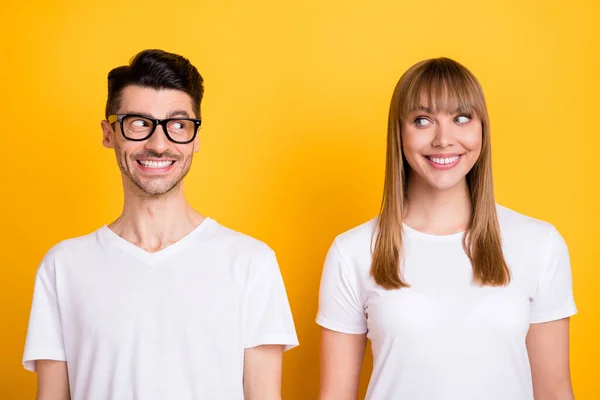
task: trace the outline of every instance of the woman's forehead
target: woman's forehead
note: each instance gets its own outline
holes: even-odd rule
[[[464,112],[472,112],[475,108],[473,99],[463,97],[456,94],[450,94],[450,93],[443,95],[432,93],[423,93],[419,96],[411,99],[406,103],[405,112],[408,113],[418,112],[435,113],[447,113],[452,114]]]

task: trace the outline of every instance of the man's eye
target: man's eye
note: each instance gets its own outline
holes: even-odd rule
[[[143,127],[147,126],[147,122],[146,121],[141,119],[138,119],[131,122],[131,125],[135,127]]]

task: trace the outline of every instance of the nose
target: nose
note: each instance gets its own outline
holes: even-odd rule
[[[146,149],[155,151],[157,153],[162,153],[170,147],[170,142],[165,133],[162,126],[158,125],[152,135],[145,141],[144,146]]]
[[[435,136],[433,137],[432,146],[438,148],[445,148],[449,147],[453,145],[453,125],[445,121],[439,121],[436,125]]]

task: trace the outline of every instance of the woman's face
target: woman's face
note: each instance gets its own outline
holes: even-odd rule
[[[404,155],[410,167],[409,173],[409,181],[417,180],[437,190],[448,190],[464,182],[467,174],[478,160],[482,147],[482,124],[480,118],[474,114],[456,112],[452,113],[434,111],[423,105],[419,109],[411,112],[402,124],[402,147]]]

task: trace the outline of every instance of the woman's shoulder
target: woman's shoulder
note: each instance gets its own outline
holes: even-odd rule
[[[498,220],[502,237],[504,242],[509,242],[523,244],[535,247],[539,246],[543,248],[557,240],[562,242],[562,238],[552,223],[530,216],[497,204],[497,210]]]
[[[374,244],[373,234],[377,228],[377,219],[374,218],[342,233],[337,236],[333,242],[329,251],[329,260],[340,260],[348,271],[359,276],[368,276],[372,260],[372,251]]]
[[[340,234],[335,238],[334,243],[341,251],[370,251],[372,246],[373,239],[373,235],[377,227],[377,217],[370,220],[348,230]]]
[[[554,228],[552,224],[548,222],[522,213],[501,205],[497,204],[496,208],[499,222],[501,229],[511,229],[524,230],[530,233],[540,232],[542,233],[551,231]]]

